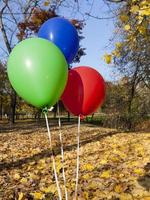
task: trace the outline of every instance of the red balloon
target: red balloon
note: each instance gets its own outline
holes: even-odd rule
[[[61,98],[64,104],[68,111],[77,116],[81,115],[85,116],[91,114],[95,112],[99,106],[101,106],[104,100],[105,96],[105,83],[103,77],[94,69],[90,67],[84,66],[80,66],[69,70],[69,75],[67,85],[63,94]]]

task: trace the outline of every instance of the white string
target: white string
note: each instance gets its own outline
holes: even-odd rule
[[[48,133],[49,141],[50,146],[52,154],[52,159],[54,174],[57,187],[58,194],[59,198],[59,200],[62,200],[62,197],[60,188],[57,174],[56,169],[56,165],[53,151],[52,144],[51,134],[49,126],[47,114],[44,112],[46,123]]]
[[[78,191],[78,185],[79,175],[79,171],[80,157],[80,114],[78,117],[78,126],[77,141],[77,160],[76,175],[76,179],[75,194],[75,200],[77,199]]]
[[[61,123],[60,114],[59,103],[58,101],[57,106],[58,117],[59,131],[59,135],[61,147],[61,154],[62,168],[62,172],[64,184],[65,194],[65,199],[68,200],[68,195],[66,185],[66,180],[64,166],[64,154],[63,145],[63,141],[61,129]]]

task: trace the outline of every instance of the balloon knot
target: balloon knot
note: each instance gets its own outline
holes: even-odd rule
[[[49,113],[48,112],[48,108],[46,107],[42,109],[42,112],[45,114]]]
[[[85,116],[81,114],[80,115],[80,119],[83,120],[84,120]]]

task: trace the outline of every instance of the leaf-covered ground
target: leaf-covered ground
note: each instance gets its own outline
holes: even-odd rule
[[[150,200],[150,133],[141,133],[143,132],[129,133],[119,132],[116,130],[103,128],[86,124],[81,124],[80,164],[79,183],[79,196],[78,200],[105,200],[109,199],[114,200]],[[51,154],[48,141],[47,132],[45,124],[34,124],[30,122],[28,123],[19,123],[12,128],[3,125],[3,131],[1,128],[0,139],[0,200],[8,200],[43,199],[48,200],[53,199],[57,199],[57,192],[52,169]],[[69,195],[69,199],[73,200],[75,184],[76,162],[76,144],[77,124],[65,125],[62,128],[65,156],[65,167],[67,182],[67,187]],[[63,183],[60,155],[59,132],[57,126],[51,126],[53,140],[53,144],[60,183]]]

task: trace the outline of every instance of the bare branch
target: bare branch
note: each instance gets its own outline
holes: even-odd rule
[[[87,15],[91,17],[99,20],[110,19],[116,18],[116,14],[115,16],[107,17],[102,17],[94,16],[89,13],[84,13]]]
[[[8,0],[7,0],[3,8],[1,9],[0,14],[0,26],[4,40],[6,46],[9,53],[11,52],[11,46],[10,46],[8,38],[6,32],[3,22],[3,18],[2,20],[3,16],[3,13],[4,11],[7,7]]]
[[[117,3],[126,2],[128,0],[105,0],[112,3]]]
[[[9,56],[9,53],[2,47],[0,47],[1,50],[8,56]]]
[[[13,13],[10,8],[8,4],[7,6],[7,7],[10,12],[10,16],[11,14],[13,21],[14,19],[14,21],[17,26],[17,21],[13,14]]]
[[[17,30],[15,30],[17,29],[13,30],[11,35],[10,38],[9,42],[11,46],[13,40],[14,34],[15,34]]]

